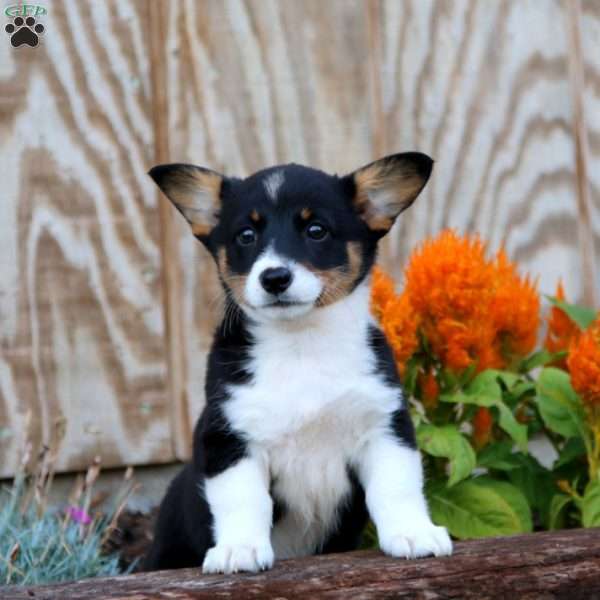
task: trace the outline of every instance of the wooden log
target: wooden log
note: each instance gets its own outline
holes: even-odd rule
[[[374,550],[281,561],[270,571],[258,574],[247,574],[203,576],[198,569],[156,572],[111,578],[100,578],[60,585],[28,588],[8,587],[0,588],[0,598],[51,600],[89,600],[126,598],[138,600],[161,599],[193,600],[224,598],[298,599],[331,598],[386,598],[436,599],[441,598],[476,599],[512,598],[520,600],[566,598],[570,600],[600,598],[600,529],[576,530],[459,542],[452,557],[423,559],[410,561],[389,558]]]

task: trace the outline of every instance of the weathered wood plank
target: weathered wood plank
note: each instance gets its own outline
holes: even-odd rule
[[[368,59],[369,53],[365,21],[365,4],[359,0],[309,1],[300,3],[295,0],[257,0],[245,2],[235,0],[227,2],[183,2],[170,4],[167,19],[166,63],[168,102],[169,161],[192,162],[241,176],[275,163],[300,162],[330,170],[348,171],[372,159]],[[220,291],[214,267],[205,250],[194,240],[180,217],[175,216],[179,237],[175,248],[180,271],[175,275],[181,282],[179,305],[171,307],[180,323],[173,326],[181,332],[181,362],[174,386],[179,390],[178,431],[178,455],[185,458],[189,454],[191,431],[204,402],[203,392],[205,361],[220,308]]]
[[[474,0],[452,2],[383,0],[379,6],[383,27],[381,76],[383,83],[382,97],[387,149],[417,148],[436,158],[435,172],[423,195],[398,224],[385,257],[387,265],[397,276],[415,243],[447,226],[480,233],[495,249],[504,244],[510,256],[539,278],[542,291],[552,293],[559,277],[564,279],[569,297],[576,300],[583,298],[584,280],[595,275],[583,273],[579,234],[572,99],[568,69],[568,26],[564,3],[527,0],[487,3]]]
[[[461,542],[456,544],[455,554],[451,557],[407,561],[386,557],[376,552],[360,552],[281,561],[271,571],[255,575],[203,576],[198,569],[159,572],[107,579],[95,579],[70,584],[32,588],[0,588],[0,596],[16,600],[36,598],[47,600],[79,600],[129,598],[139,600],[162,599],[195,600],[221,598],[301,599],[312,598],[404,598],[428,600],[455,598],[484,600],[517,597],[521,600],[568,598],[568,600],[600,598],[600,529],[559,532]]]
[[[66,434],[57,462],[58,471],[86,467],[96,454],[102,456],[103,465],[162,462],[172,458],[165,383],[166,369],[163,351],[164,328],[160,292],[159,224],[155,189],[144,173],[154,160],[147,3],[126,0],[117,2],[47,2],[46,30],[38,47],[13,48],[5,38],[0,46],[0,178],[2,182],[2,215],[0,233],[0,477],[13,474],[25,436],[37,444],[49,442],[56,420],[66,419]],[[32,413],[31,431],[25,429],[25,414]]]

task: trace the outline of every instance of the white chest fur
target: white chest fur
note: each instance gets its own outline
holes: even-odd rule
[[[273,494],[285,504],[284,517],[273,530],[272,539],[276,556],[283,557],[313,553],[336,523],[336,511],[350,488],[347,469],[353,464],[365,443],[389,424],[389,414],[400,406],[399,392],[385,385],[375,373],[375,359],[368,343],[368,327],[371,320],[368,307],[368,287],[364,284],[343,301],[317,311],[303,322],[262,324],[252,331],[255,338],[249,369],[253,374],[252,384],[233,387],[225,408],[229,422],[249,439],[251,452],[264,460],[270,472]]]

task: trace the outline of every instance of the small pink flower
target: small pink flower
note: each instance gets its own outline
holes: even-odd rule
[[[92,520],[88,513],[84,509],[74,506],[70,506],[67,510],[67,514],[72,520],[76,522],[84,525],[88,525]]]

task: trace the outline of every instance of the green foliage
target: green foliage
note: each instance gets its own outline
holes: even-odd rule
[[[549,365],[565,355],[540,351],[516,362],[507,370],[486,369],[478,373],[473,368],[458,374],[447,371],[423,348],[409,363],[413,402],[418,408],[414,414],[418,445],[423,453],[427,482],[426,491],[432,516],[435,522],[446,527],[455,538],[461,539],[521,533],[537,530],[580,526],[589,527],[600,526],[600,472],[594,459],[599,433],[591,427],[589,417],[566,372]],[[541,464],[528,452],[531,439],[541,437],[556,450],[557,457],[551,466]],[[418,373],[434,373],[439,390],[437,400],[422,402]],[[570,308],[570,315],[580,323],[585,323],[586,312]]]
[[[116,506],[106,514],[92,515],[90,510],[91,486],[99,470],[97,466],[91,468],[85,481],[79,481],[69,507],[65,510],[47,508],[46,501],[51,486],[52,478],[46,461],[31,477],[20,473],[9,487],[0,489],[0,585],[18,584],[35,585],[66,581],[90,577],[118,575],[121,571],[117,554],[108,555],[103,552],[103,546],[132,488],[121,490],[116,499]]]
[[[490,536],[515,534],[532,530],[531,512],[527,501],[521,492],[510,483],[488,477],[476,477],[463,481],[450,488],[440,484],[430,486],[427,490],[428,499],[432,517],[436,523],[446,526],[451,534],[458,539],[478,538]]]
[[[432,456],[448,458],[449,462],[450,476],[448,480],[448,486],[452,486],[470,475],[476,464],[476,458],[475,453],[467,440],[454,425],[436,426],[428,424],[422,424],[417,429],[417,439],[420,447]]]
[[[536,400],[542,418],[547,428],[556,433],[566,438],[585,436],[585,417],[583,407],[571,385],[569,375],[564,371],[554,368],[545,368],[541,373],[538,380],[538,394]]]
[[[582,521],[584,527],[600,527],[600,482],[596,480],[590,482],[587,486],[582,501]]]

